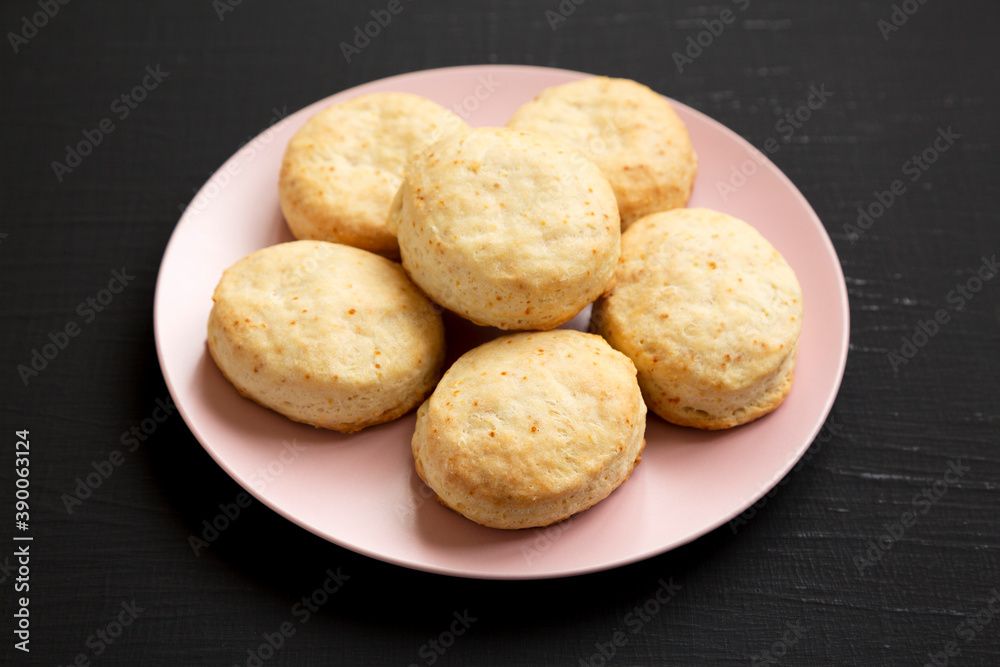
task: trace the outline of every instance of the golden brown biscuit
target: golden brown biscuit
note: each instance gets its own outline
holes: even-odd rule
[[[388,218],[389,228],[397,233],[404,267],[413,279],[433,300],[475,323],[507,329],[549,329],[566,322],[610,287],[619,251],[620,229],[617,207],[611,187],[595,165],[570,146],[544,135],[501,128],[481,128],[446,137],[417,154],[407,168],[407,173]]]
[[[439,311],[414,287],[398,264],[358,248],[318,241],[297,241],[264,248],[242,259],[225,271],[216,289],[208,325],[208,348],[223,375],[245,396],[296,421],[348,433],[401,416],[422,401],[438,380],[444,352],[444,331]]]
[[[706,209],[679,209],[650,215],[638,221],[622,236],[622,255],[614,289],[594,305],[591,327],[636,364],[640,384],[650,409],[669,422],[705,429],[727,428],[749,422],[775,409],[786,398],[791,386],[803,311],[802,292],[794,273],[778,251],[749,224],[728,215]]]
[[[667,100],[647,87],[632,80],[601,77],[593,77],[546,89],[535,98],[518,109],[507,123],[509,127],[543,132],[570,142],[594,161],[610,181],[617,198],[623,229],[642,216],[659,211],[686,206],[692,191],[698,164],[686,127]]]
[[[639,460],[644,443],[646,409],[637,383],[633,364],[599,337],[570,329],[507,335],[465,353],[445,374],[432,395],[419,409],[412,446],[417,472],[442,503],[481,525],[507,529],[545,526],[562,520],[599,502],[626,480]]]
[[[285,153],[279,179],[279,201],[289,228],[297,239],[318,239],[356,246],[396,260],[399,255],[395,236],[385,228],[386,214],[402,179],[405,164],[412,153],[448,133],[467,129],[466,123],[450,111],[423,97],[406,93],[372,93],[331,106],[312,117],[291,139]]]

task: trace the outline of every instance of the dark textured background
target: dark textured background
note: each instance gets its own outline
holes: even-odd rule
[[[455,611],[477,619],[436,664],[490,665],[601,664],[594,652],[669,578],[683,587],[607,664],[924,664],[955,640],[954,665],[998,665],[1000,622],[987,608],[1000,586],[998,348],[1000,281],[990,281],[958,312],[946,296],[1000,247],[997,212],[999,15],[994,2],[928,0],[886,41],[876,23],[892,14],[891,2],[805,2],[754,0],[702,55],[679,74],[670,56],[731,3],[587,1],[553,31],[543,15],[559,2],[413,2],[349,65],[337,45],[387,3],[242,2],[220,17],[210,0],[68,3],[15,54],[8,35],[0,47],[0,207],[0,399],[0,564],[12,554],[14,430],[32,430],[31,655],[13,650],[13,581],[1,571],[0,664],[70,664],[81,652],[96,665],[246,664],[248,651],[290,619],[295,602],[321,585],[328,567],[350,576],[343,588],[264,665],[431,664],[424,644],[448,629]],[[187,539],[240,492],[175,415],[160,426],[83,505],[69,515],[59,497],[120,444],[120,434],[149,416],[167,391],[154,353],[152,307],[157,267],[181,209],[218,166],[280,110],[294,111],[329,94],[381,77],[425,68],[478,63],[535,64],[633,78],[709,114],[762,148],[781,116],[803,102],[812,84],[824,84],[835,96],[773,157],[819,213],[841,258],[851,299],[852,345],[843,384],[832,414],[836,432],[735,532],[727,526],[673,552],[615,571],[553,581],[501,583],[447,578],[384,565],[327,543],[255,503],[197,558]],[[136,278],[26,387],[15,371],[94,294],[123,266]],[[962,137],[853,244],[843,229],[903,172],[903,164],[949,126]],[[854,560],[958,459],[969,471],[874,564],[860,573]],[[116,129],[60,183],[50,165],[104,117],[112,117]],[[886,355],[941,307],[952,317],[911,361],[894,372]],[[147,64],[170,74],[124,121],[110,111],[111,100],[140,82]],[[131,600],[145,611],[98,657],[86,642]],[[0,28],[5,36],[39,8],[34,1],[10,0],[0,7]]]

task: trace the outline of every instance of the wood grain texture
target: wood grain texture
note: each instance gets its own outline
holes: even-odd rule
[[[15,53],[8,37],[0,55],[0,274],[0,422],[5,453],[16,428],[31,428],[33,447],[32,653],[13,650],[11,579],[1,583],[0,664],[70,664],[80,652],[99,665],[247,664],[248,653],[288,621],[297,629],[266,665],[448,665],[598,665],[600,645],[624,635],[608,665],[923,665],[953,640],[961,651],[950,664],[995,666],[1000,650],[1000,619],[985,611],[1000,585],[1000,411],[997,376],[1000,335],[1000,282],[988,281],[959,311],[947,298],[1000,248],[997,207],[999,14],[987,1],[926,2],[885,40],[877,24],[893,14],[891,1],[812,3],[770,0],[584,2],[552,30],[545,11],[559,11],[558,1],[410,3],[350,64],[337,46],[387,3],[241,3],[219,16],[214,2],[68,3]],[[761,148],[773,136],[780,144],[772,159],[802,191],[821,217],[841,258],[851,302],[851,357],[831,419],[836,431],[748,517],[664,555],[617,570],[573,579],[508,583],[461,580],[404,570],[334,547],[254,503],[197,557],[187,540],[242,491],[202,449],[176,414],[155,429],[85,503],[68,514],[61,497],[111,452],[167,395],[152,340],[152,301],[160,258],[182,208],[222,162],[267,125],[275,109],[291,112],[327,95],[378,78],[414,70],[472,63],[536,64],[633,78],[705,112]],[[15,371],[52,332],[83,318],[75,310],[123,268],[134,278],[27,387]],[[107,116],[116,127],[61,183],[50,165]],[[671,56],[727,8],[739,17],[680,73]],[[941,308],[951,317],[910,362],[894,369],[887,355]],[[142,614],[98,657],[86,642],[134,599]],[[350,579],[303,625],[293,609],[337,568]],[[907,190],[856,240],[844,230],[898,178]],[[950,126],[961,137],[913,182],[904,165]],[[829,101],[789,137],[777,124],[805,101],[813,84],[834,92]],[[111,105],[157,65],[170,74],[123,119]],[[21,0],[0,6],[3,33],[19,30],[39,5]],[[476,619],[442,656],[426,647],[465,612]],[[682,587],[645,621],[636,610],[655,598],[663,580]],[[13,513],[13,466],[0,464],[0,509]],[[884,550],[876,544],[907,511],[917,520]],[[0,516],[0,564],[11,555],[11,515]],[[943,479],[947,492],[924,512],[919,496]],[[857,564],[872,543],[882,557],[864,568]],[[957,480],[948,463],[968,467]]]

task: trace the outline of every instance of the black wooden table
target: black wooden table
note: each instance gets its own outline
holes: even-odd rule
[[[1000,289],[995,262],[1000,243],[997,223],[999,14],[993,2],[922,0],[811,3],[773,0],[480,2],[267,3],[220,0],[86,3],[63,0],[11,0],[0,7],[2,144],[0,438],[0,664],[245,665],[457,665],[1000,664],[1000,476],[998,384]],[[217,166],[277,117],[360,83],[403,72],[477,63],[533,64],[636,79],[721,121],[767,154],[797,185],[820,216],[840,256],[851,301],[851,352],[829,424],[802,465],[742,518],[674,551],[613,571],[548,581],[498,582],[449,578],[384,564],[325,542],[249,499],[201,447],[172,406],[153,343],[152,304],[158,265],[180,213]],[[16,541],[17,440],[30,431],[30,541]],[[197,556],[188,540],[222,505],[241,515]],[[791,116],[817,88],[830,97],[805,120]],[[16,649],[21,625],[28,625],[30,654]]]

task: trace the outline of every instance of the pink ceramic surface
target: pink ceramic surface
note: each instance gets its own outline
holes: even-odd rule
[[[275,188],[285,144],[307,118],[332,103],[375,91],[402,91],[420,94],[462,114],[474,126],[503,125],[514,110],[544,88],[588,76],[578,72],[521,66],[471,66],[412,73],[366,84],[317,102],[270,128],[226,162],[200,191],[182,217],[170,241],[159,272],[155,303],[155,333],[160,364],[176,405],[195,436],[223,469],[261,501],[297,524],[337,544],[368,556],[416,569],[469,577],[524,579],[580,574],[627,564],[675,548],[729,521],[761,497],[792,468],[818,433],[833,404],[843,374],[848,346],[848,301],[839,261],[818,217],[792,183],[768,161],[724,202],[715,184],[730,179],[731,169],[760,154],[733,132],[699,112],[675,102],[701,161],[691,205],[714,208],[740,217],[759,229],[784,255],[797,274],[804,292],[805,313],[794,386],[780,409],[755,423],[726,431],[704,432],[671,426],[650,413],[642,462],[628,482],[597,506],[554,528],[506,532],[480,527],[435,502],[415,474],[409,447],[414,415],[349,436],[296,424],[243,398],[224,380],[207,353],[205,334],[213,290],[225,268],[256,249],[292,239],[282,219]],[[470,346],[469,327],[451,327],[449,358]],[[570,324],[585,329],[586,313]]]

